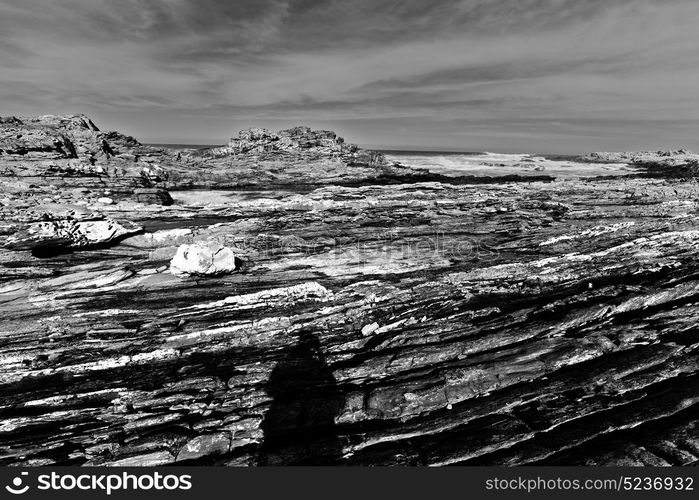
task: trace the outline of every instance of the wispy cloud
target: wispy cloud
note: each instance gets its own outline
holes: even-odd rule
[[[24,0],[0,3],[0,114],[84,112],[95,115],[101,123],[152,140],[220,141],[240,127],[252,125],[283,126],[299,123],[335,127],[353,140],[377,144],[451,147],[455,149],[527,149],[579,150],[615,147],[699,146],[698,114],[699,58],[695,38],[699,4],[694,0],[446,0],[435,2],[415,0],[65,0],[58,2]]]

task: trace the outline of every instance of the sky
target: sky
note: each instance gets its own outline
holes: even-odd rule
[[[0,116],[87,113],[102,130],[118,130],[146,142],[202,144],[222,144],[241,129],[257,125],[275,130],[300,125],[335,130],[349,141],[367,147],[435,150],[562,153],[620,150],[699,148],[699,0],[60,0],[0,0]]]

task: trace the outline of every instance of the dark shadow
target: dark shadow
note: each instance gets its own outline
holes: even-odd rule
[[[342,443],[337,433],[335,418],[343,408],[344,398],[323,356],[317,336],[309,332],[302,332],[295,345],[283,353],[282,358],[272,371],[265,390],[273,400],[261,425],[264,435],[264,442],[259,450],[258,465],[330,465],[337,464],[342,454]]]

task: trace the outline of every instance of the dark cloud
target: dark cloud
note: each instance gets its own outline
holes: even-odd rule
[[[148,138],[210,142],[207,137],[223,138],[239,126],[265,124],[285,126],[299,122],[335,126],[355,140],[399,141],[398,132],[408,141],[475,149],[498,149],[492,145],[502,140],[502,149],[529,139],[532,150],[543,144],[553,148],[550,137],[566,138],[558,148],[591,148],[616,136],[622,141],[649,141],[660,118],[676,139],[699,148],[694,118],[699,115],[699,64],[694,32],[699,6],[695,0],[443,0],[436,2],[417,0],[65,0],[59,2],[26,0],[0,3],[0,99],[7,112],[26,114],[79,111],[95,114],[111,126]]]

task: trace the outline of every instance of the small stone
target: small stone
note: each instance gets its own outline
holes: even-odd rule
[[[97,202],[102,204],[109,205],[113,204],[114,202],[115,201],[111,198],[107,197],[101,197],[97,199]]]
[[[363,327],[361,331],[362,335],[364,336],[368,336],[379,328],[379,324],[375,322],[370,324]]]

